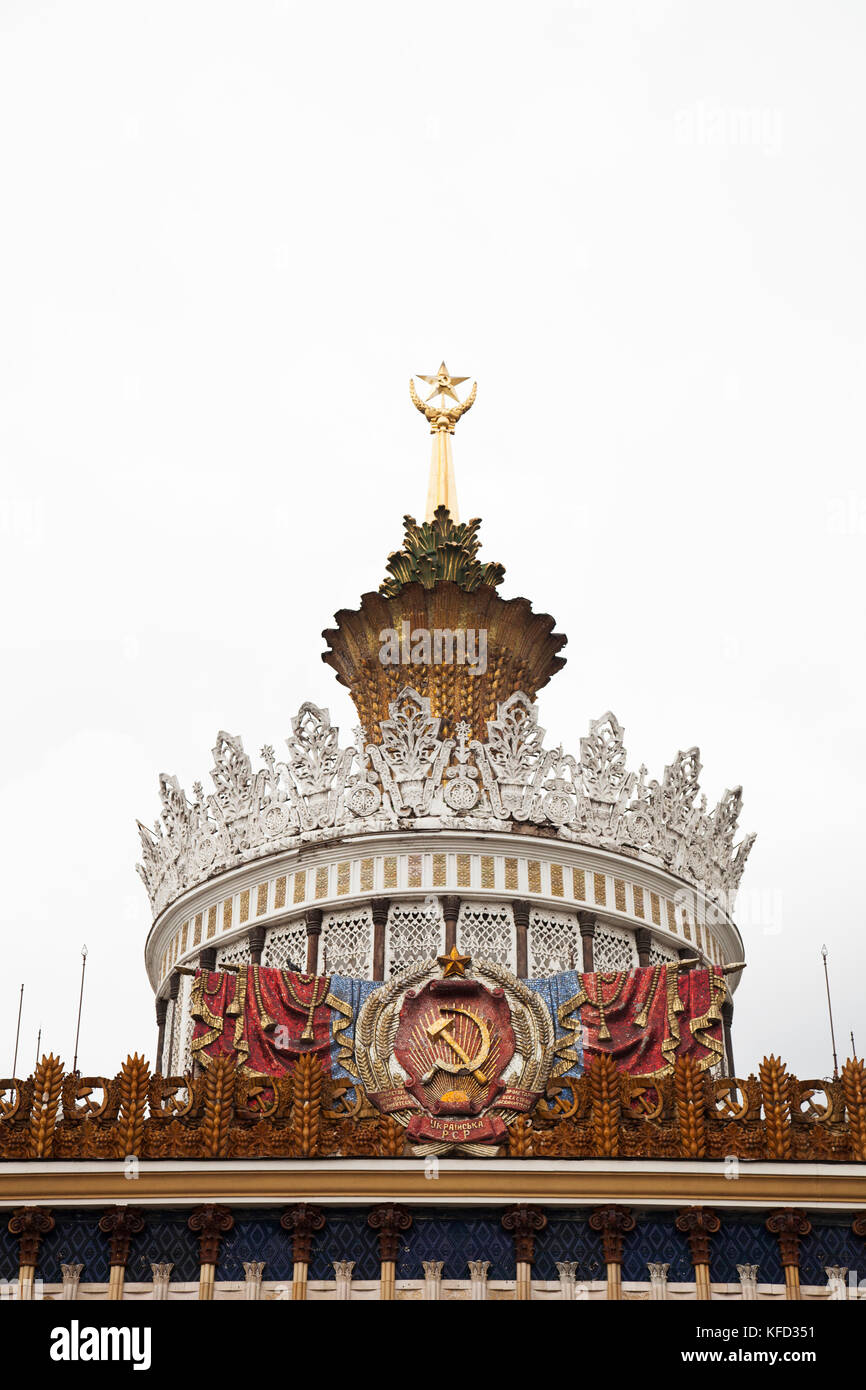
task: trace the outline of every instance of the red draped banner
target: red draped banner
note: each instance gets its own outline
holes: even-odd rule
[[[721,970],[696,968],[682,971],[672,963],[614,973],[568,973],[533,983],[547,1001],[557,1027],[554,1076],[572,1068],[586,1067],[601,1052],[611,1056],[619,1069],[634,1075],[655,1075],[669,1071],[676,1056],[691,1054],[703,1070],[723,1057],[721,1007],[727,992]],[[353,1006],[331,989],[331,978],[253,966],[230,972],[198,972],[190,1000],[194,1024],[192,1054],[205,1068],[217,1055],[231,1055],[246,1075],[280,1075],[286,1073],[302,1053],[315,1053],[326,1072],[354,1073],[351,1038],[354,1027]],[[368,982],[344,981],[365,991],[376,987]]]
[[[325,1071],[331,1071],[332,1009],[341,1005],[329,995],[330,976],[314,976],[254,966],[235,972],[198,972],[194,982],[191,1004],[195,1026],[191,1052],[205,1067],[219,1054],[233,1055],[244,1072],[257,1075],[283,1075],[302,1053],[316,1053]]]
[[[650,1075],[669,1070],[676,1056],[691,1055],[703,1069],[714,1064],[724,1053],[720,1007],[727,995],[724,974],[716,968],[679,971],[675,963],[613,973],[596,972],[579,975],[580,993],[572,1006],[579,1009],[585,1067],[599,1053],[611,1055],[620,1070],[636,1075]]]

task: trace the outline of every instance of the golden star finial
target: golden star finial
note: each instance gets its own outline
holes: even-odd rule
[[[443,978],[454,976],[464,978],[466,969],[470,965],[472,957],[468,955],[464,956],[459,953],[455,944],[449,954],[437,958],[442,970]]]
[[[459,398],[453,388],[469,379],[468,377],[452,377],[448,372],[446,365],[443,359],[437,374],[433,376],[417,374],[419,378],[434,387],[427,399],[428,402],[438,395],[441,401],[446,396],[460,404]]]
[[[414,406],[428,421],[433,440],[426,512],[425,519],[432,522],[440,506],[444,506],[455,523],[459,523],[459,517],[450,440],[457,422],[473,407],[477,392],[477,382],[473,384],[465,400],[461,402],[454,389],[456,385],[466,382],[469,377],[452,377],[443,359],[436,376],[419,374],[419,379],[431,385],[433,389],[426,401],[422,401],[417,392],[414,379],[410,379],[410,397]],[[435,396],[439,398],[438,404],[431,404]],[[446,403],[448,396],[455,404]]]

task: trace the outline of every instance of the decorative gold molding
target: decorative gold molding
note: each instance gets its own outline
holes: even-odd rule
[[[612,1202],[636,1205],[711,1205],[715,1208],[786,1207],[861,1209],[866,1201],[866,1169],[809,1164],[753,1165],[741,1168],[739,1179],[731,1182],[720,1165],[675,1163],[663,1168],[608,1159],[602,1164],[542,1165],[480,1161],[470,1164],[440,1160],[435,1196],[436,1204],[539,1202],[545,1205],[593,1205]],[[432,1196],[422,1160],[411,1164],[375,1159],[363,1164],[349,1161],[331,1164],[280,1161],[250,1162],[245,1167],[204,1162],[141,1164],[135,1194],[137,1208],[147,1204],[198,1204],[208,1202],[251,1204],[308,1202],[362,1205],[376,1201],[396,1200],[429,1206]],[[24,1171],[0,1170],[0,1206],[51,1204],[55,1211],[62,1205],[113,1203],[129,1198],[129,1183],[121,1165],[92,1167],[33,1163]]]

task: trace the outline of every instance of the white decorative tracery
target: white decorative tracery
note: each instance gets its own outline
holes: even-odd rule
[[[636,967],[638,963],[635,940],[631,934],[615,925],[597,923],[593,943],[593,961],[595,971],[613,972],[630,970]]]
[[[421,902],[401,902],[390,904],[386,928],[386,945],[385,976],[389,978],[403,968],[416,962],[438,956],[444,952],[445,940],[444,920],[438,898],[431,897]]]
[[[601,802],[611,804],[617,802],[623,793],[630,789],[630,779],[626,769],[626,756],[623,740],[623,729],[614,715],[608,710],[600,719],[591,721],[589,735],[580,740],[580,766],[586,794]]]
[[[340,809],[340,802],[354,755],[354,749],[339,750],[339,729],[331,726],[328,710],[320,708],[311,702],[305,702],[292,720],[292,733],[287,740],[289,756],[284,769],[288,774],[288,786],[301,823],[308,829],[332,825]]]
[[[486,744],[475,742],[471,745],[479,764],[487,791],[496,814],[501,818],[512,816],[520,820],[532,818],[539,799],[537,793],[544,776],[561,757],[561,749],[546,754],[543,747],[545,730],[539,727],[537,706],[522,692],[516,692],[498,707],[498,718],[488,722],[488,738]]]
[[[373,924],[370,908],[360,907],[353,911],[326,914],[323,920],[321,940],[321,972],[361,978],[373,978]]]
[[[187,976],[182,978],[179,1003],[180,1007],[180,1039],[176,1069],[176,1074],[185,1074],[192,1070],[192,1051],[191,1046],[195,1023],[191,1010],[191,995],[193,982],[191,977]]]
[[[513,914],[510,905],[463,901],[460,908],[457,926],[457,945],[461,953],[470,955],[475,959],[505,966],[512,970],[516,970],[516,944]]]
[[[213,793],[206,795],[197,782],[190,801],[174,776],[163,774],[159,781],[161,816],[151,829],[139,824],[143,857],[138,870],[147,888],[155,917],[183,892],[221,872],[275,852],[338,836],[396,829],[423,815],[426,828],[501,830],[513,822],[533,822],[563,840],[630,853],[647,862],[669,868],[729,911],[755,836],[734,844],[743,791],[735,787],[709,812],[699,788],[700,756],[696,747],[677,754],[660,781],[648,780],[645,768],[627,773],[622,727],[610,711],[591,723],[577,759],[560,748],[546,750],[536,704],[519,690],[497,707],[497,718],[488,722],[486,740],[470,739],[468,725],[458,721],[453,738],[441,739],[441,720],[431,714],[429,699],[407,686],[390,706],[377,743],[360,731],[354,747],[342,749],[327,711],[307,702],[293,719],[286,760],[279,763],[271,746],[262,749],[263,767],[256,772],[240,738],[221,731],[214,746]]]
[[[581,968],[581,941],[576,913],[558,912],[551,910],[533,908],[530,913],[528,933],[528,965],[530,978],[551,976],[561,971]]]
[[[664,964],[678,960],[678,953],[676,949],[663,944],[653,939],[650,949],[649,957],[650,961],[650,965]]]
[[[163,1038],[163,1047],[160,1062],[163,1075],[170,1075],[172,1071],[172,1047],[176,1001],[169,999],[167,1007],[164,1033]]]
[[[182,1075],[191,1068],[191,1042],[194,1025],[190,1010],[191,976],[181,976],[177,1000],[171,1001],[170,1008],[172,1019],[170,1042],[169,1070],[171,1075]]]
[[[224,969],[226,964],[247,965],[251,964],[251,951],[248,938],[244,937],[228,943],[217,949],[216,962],[217,969]]]
[[[307,948],[306,922],[302,921],[273,928],[267,933],[262,955],[262,966],[269,968],[304,972],[306,968]]]
[[[395,810],[400,814],[420,813],[428,809],[432,795],[441,782],[442,772],[453,747],[453,739],[443,743],[438,737],[441,720],[430,714],[430,700],[408,686],[389,707],[390,719],[381,721],[382,743],[369,745],[367,751]]]

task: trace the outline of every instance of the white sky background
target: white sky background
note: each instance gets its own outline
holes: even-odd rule
[[[482,557],[506,564],[505,597],[524,593],[568,635],[567,666],[541,694],[541,723],[574,753],[590,719],[611,707],[625,726],[630,762],[658,777],[677,749],[700,743],[710,805],[728,785],[745,785],[742,829],[760,832],[743,883],[739,916],[750,964],[736,999],[735,1052],[741,1073],[775,1050],[803,1077],[831,1067],[820,945],[828,942],[840,1055],[866,1048],[863,857],[864,485],[866,12],[853,2],[464,4],[4,3],[0,11],[0,528],[4,622],[0,1075],[11,1065],[19,982],[26,981],[20,1071],[32,1068],[37,1034],[71,1066],[82,941],[90,950],[79,1065],[112,1075],[128,1051],[155,1052],[154,1004],[142,961],[149,905],[136,874],[136,817],[154,819],[160,770],[207,782],[216,730],[241,733],[250,753],[283,738],[302,699],[327,705],[348,739],[356,715],[320,654],[332,614],[379,584],[406,511],[423,513],[430,440],[406,393],[409,374],[448,367],[479,379],[478,402],[454,438],[461,515],[484,517]]]

